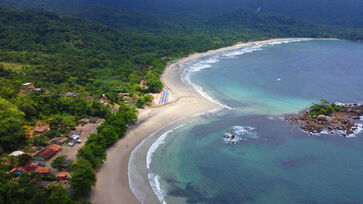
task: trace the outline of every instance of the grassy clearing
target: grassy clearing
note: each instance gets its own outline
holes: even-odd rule
[[[0,62],[1,66],[2,65],[7,69],[11,69],[13,71],[17,71],[26,66],[28,65],[18,63],[8,62]]]

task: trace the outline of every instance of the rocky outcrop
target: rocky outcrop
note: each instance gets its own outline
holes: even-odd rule
[[[312,116],[309,110],[297,115],[288,115],[284,118],[291,123],[298,126],[301,129],[310,133],[320,133],[324,131],[331,133],[338,131],[344,136],[350,135],[354,133],[357,129],[360,121],[361,116],[363,116],[363,105],[357,104],[340,104],[343,108],[342,110],[334,112],[329,115],[324,115]]]

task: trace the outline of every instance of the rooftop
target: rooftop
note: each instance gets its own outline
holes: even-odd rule
[[[35,171],[35,173],[38,173],[45,174],[49,173],[50,169],[51,168],[37,168]]]
[[[61,150],[62,147],[58,145],[54,144],[53,144],[51,145],[50,145],[44,148],[35,154],[34,157],[41,157],[45,159],[46,160],[48,160],[50,158],[60,150]]]
[[[19,156],[25,153],[22,151],[15,151],[10,154],[8,155],[11,156]]]

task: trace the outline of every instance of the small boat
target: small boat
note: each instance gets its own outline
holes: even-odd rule
[[[277,78],[277,81],[280,82],[281,80],[281,78]]]

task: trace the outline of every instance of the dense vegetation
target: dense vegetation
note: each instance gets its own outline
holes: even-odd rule
[[[310,108],[309,112],[311,116],[315,116],[322,115],[329,116],[334,112],[338,111],[342,111],[344,109],[342,106],[331,103],[325,100],[321,100],[321,104],[313,104]]]
[[[282,37],[337,37],[358,40],[363,39],[362,31],[358,30],[316,25],[283,16],[268,14],[261,14],[253,10],[242,8],[222,10],[229,4],[221,4],[221,9],[213,10],[207,6],[200,15],[177,6],[178,12],[172,15],[160,11],[155,15],[126,10],[120,6],[135,8],[135,2],[121,1],[116,6],[114,1],[97,1],[91,3],[87,0],[37,0],[33,1],[11,0],[0,0],[11,5],[45,10],[27,10],[0,5],[0,152],[3,156],[0,165],[0,201],[7,203],[65,203],[86,202],[91,189],[96,181],[94,169],[100,166],[106,158],[105,150],[125,135],[128,126],[135,123],[137,119],[137,107],[142,108],[153,99],[148,93],[159,93],[163,86],[160,79],[167,61],[159,59],[165,55],[172,59],[196,52],[200,52],[233,44],[237,42]],[[25,156],[16,158],[6,155],[11,151],[20,149],[30,153],[34,146],[45,146],[49,144],[49,139],[65,134],[74,129],[78,120],[85,117],[97,117],[104,118],[105,122],[97,128],[97,134],[92,134],[78,153],[78,159],[72,166],[67,166],[72,172],[71,182],[73,201],[64,187],[51,185],[45,188],[42,181],[55,180],[50,176],[46,177],[35,174],[25,174],[19,177],[6,173],[13,168],[24,165],[32,159]],[[48,121],[50,130],[40,135],[30,135],[29,130],[38,121]],[[111,113],[111,106],[100,103],[100,97],[107,98],[111,105],[117,104],[119,108],[117,113]],[[53,168],[63,169],[65,158],[59,157],[52,164]],[[319,114],[331,105],[321,107],[317,104],[316,109]],[[35,87],[29,89],[21,84],[32,82]],[[159,0],[149,9],[156,11],[156,6],[164,2]],[[128,101],[119,92],[129,93]],[[68,92],[75,93],[71,98],[64,95]]]

